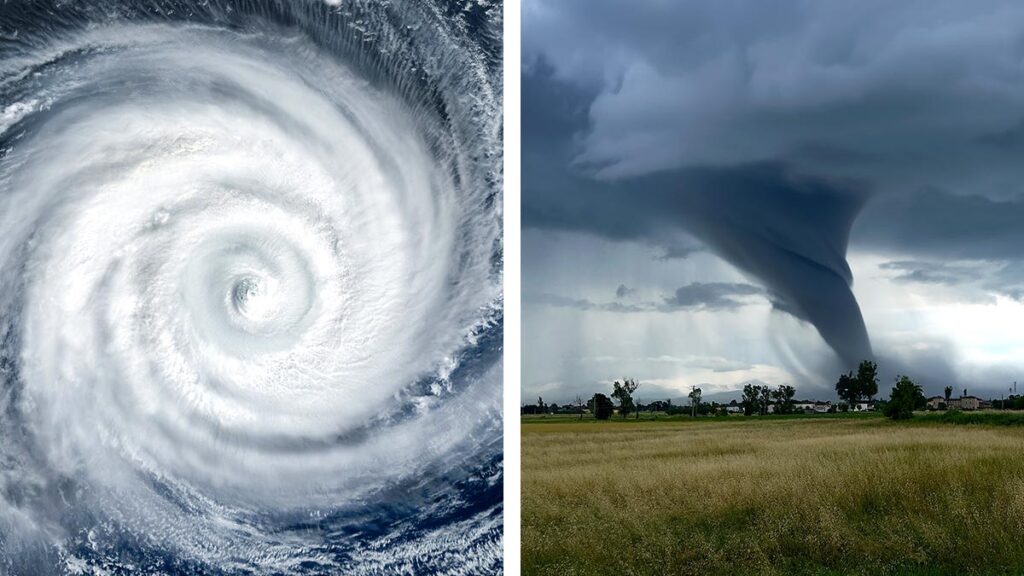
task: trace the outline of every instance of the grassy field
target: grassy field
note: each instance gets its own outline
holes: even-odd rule
[[[570,417],[524,418],[522,441],[522,558],[524,574],[1024,574],[1024,429],[1019,418],[993,417],[944,418],[937,416],[896,423],[878,417],[756,418],[739,417],[645,421],[579,422]]]

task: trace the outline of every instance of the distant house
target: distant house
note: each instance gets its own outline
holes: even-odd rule
[[[801,400],[797,400],[793,402],[793,409],[798,412],[813,413],[827,413],[832,407],[832,401]]]
[[[927,401],[926,407],[930,410],[953,409],[967,411],[971,411],[980,409],[986,405],[991,407],[991,403],[986,402],[980,398],[972,395],[966,395],[958,398],[953,398],[947,399],[942,396],[936,396],[930,397]]]
[[[872,411],[876,408],[873,401],[861,401],[853,404],[851,408],[853,412],[861,412]]]
[[[966,411],[979,409],[982,401],[981,398],[974,396],[963,396],[958,399],[951,399],[948,404],[948,408],[953,409],[957,409]]]
[[[725,408],[728,413],[743,413],[743,408],[740,406],[733,405],[729,405],[725,407]]]

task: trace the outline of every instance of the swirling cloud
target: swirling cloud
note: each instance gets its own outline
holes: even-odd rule
[[[485,565],[501,562],[494,545],[500,512],[493,488],[465,482],[484,472],[500,485],[500,376],[496,338],[500,333],[500,102],[487,30],[501,21],[483,6],[460,17],[428,4],[210,3],[156,7],[128,3],[41,12],[24,2],[0,8],[0,20],[18,33],[0,53],[0,346],[3,474],[0,484],[0,550],[13,573],[115,569],[117,562],[195,569],[286,573],[422,563],[441,572],[456,571],[453,553],[486,550]],[[382,539],[393,543],[390,562],[373,552]],[[479,34],[468,34],[460,18],[476,18]],[[477,536],[452,540],[448,526]]]

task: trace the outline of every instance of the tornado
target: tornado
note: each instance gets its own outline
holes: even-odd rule
[[[780,163],[764,163],[737,168],[689,171],[671,185],[661,178],[659,195],[667,210],[678,217],[681,225],[703,241],[713,251],[744,272],[761,281],[769,292],[776,308],[812,324],[845,365],[852,366],[874,355],[858,302],[851,289],[853,278],[846,257],[850,230],[869,195],[861,183],[803,176]]]

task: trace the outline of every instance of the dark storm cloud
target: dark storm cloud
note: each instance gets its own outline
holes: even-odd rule
[[[954,2],[772,2],[738,1],[620,2],[609,0],[528,0],[525,4],[523,102],[523,223],[528,227],[578,231],[661,246],[666,255],[689,255],[677,237],[683,230],[765,286],[776,308],[812,323],[847,365],[872,353],[854,293],[845,254],[852,230],[855,245],[923,260],[966,259],[1020,261],[1024,236],[1024,204],[1017,184],[1024,179],[1024,17],[1024,5],[1008,1]],[[908,280],[953,282],[954,271],[904,270]],[[1007,272],[994,281],[1008,283],[1001,291],[1011,295],[1023,279]]]
[[[758,2],[754,1],[680,0],[675,2],[596,0],[526,0],[524,54],[528,63],[542,57],[552,64],[559,79],[591,88],[595,95],[587,108],[588,127],[576,135],[581,147],[574,161],[605,177],[629,176],[690,165],[727,164],[784,158],[800,166],[832,174],[884,176],[887,184],[913,188],[936,176],[968,185],[966,193],[1014,183],[1024,170],[1012,153],[1020,132],[1024,100],[1022,71],[1024,6],[1010,0],[858,2],[842,0]],[[999,174],[986,173],[978,158],[1002,166]]]
[[[867,208],[855,227],[854,239],[867,246],[886,248],[898,248],[909,253],[946,258],[989,259],[993,258],[1020,259],[1024,253],[1024,197],[996,199],[978,195],[960,195],[931,188],[914,191],[910,193],[876,198]]]
[[[636,292],[636,290],[630,288],[623,284],[620,284],[616,290],[616,298],[624,298]]]
[[[777,307],[813,324],[828,344],[848,365],[872,354],[860,309],[850,290],[852,276],[844,257],[850,228],[867,195],[858,183],[804,177],[782,163],[749,163],[729,167],[677,169],[634,178],[610,181],[593,179],[571,167],[575,129],[586,124],[577,111],[586,108],[587,93],[555,80],[550,69],[539,66],[523,82],[523,125],[523,224],[527,227],[581,231],[610,238],[648,242],[669,248],[678,245],[678,236],[683,230],[764,284]]]

